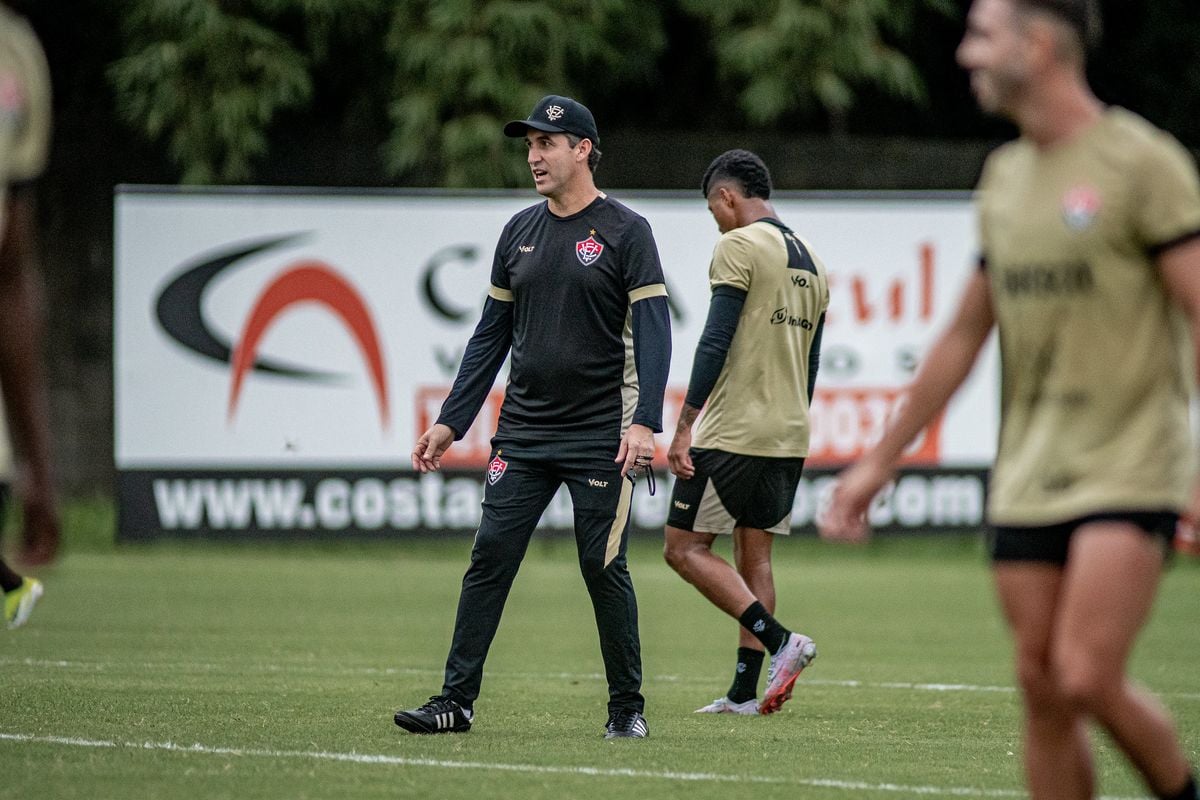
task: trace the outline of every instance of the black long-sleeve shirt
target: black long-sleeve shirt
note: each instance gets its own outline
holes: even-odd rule
[[[495,252],[488,300],[438,421],[451,427],[459,439],[465,434],[492,385],[506,355],[511,351],[510,372],[496,438],[520,441],[616,441],[630,422],[661,431],[663,395],[669,370],[671,343],[665,284],[655,242],[647,221],[620,203],[602,195],[574,216],[556,217],[543,202],[518,213],[506,225]]]

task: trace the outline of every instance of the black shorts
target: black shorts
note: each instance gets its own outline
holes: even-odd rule
[[[993,561],[1027,561],[1046,562],[1062,566],[1066,563],[1071,537],[1077,529],[1086,524],[1101,521],[1130,522],[1147,535],[1161,541],[1165,554],[1169,554],[1180,514],[1172,511],[1112,511],[1092,514],[1065,522],[1046,526],[1027,527],[1009,526],[993,526],[990,533],[990,553]]]
[[[693,448],[689,451],[696,471],[691,479],[675,481],[666,525],[684,530],[714,534],[731,533],[738,527],[756,528],[776,534],[789,534],[792,507],[805,458],[785,458],[742,455],[718,450]]]

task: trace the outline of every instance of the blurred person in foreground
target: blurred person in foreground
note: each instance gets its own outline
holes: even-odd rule
[[[41,312],[41,294],[36,267],[35,218],[32,183],[45,167],[50,131],[50,90],[48,70],[42,48],[28,23],[4,5],[0,5],[0,169],[3,191],[0,220],[0,405],[5,413],[0,413],[0,528],[9,497],[14,494],[22,500],[23,533],[18,552],[19,561],[30,566],[50,563],[57,553],[59,533],[51,464],[47,393],[40,352],[44,324]],[[21,576],[0,558],[0,588],[4,593],[4,617],[9,628],[25,624],[43,590],[40,580]],[[14,449],[10,449],[4,425],[5,418],[12,429]],[[20,481],[12,450],[22,455]]]
[[[774,536],[790,534],[791,510],[809,446],[809,415],[829,294],[826,269],[809,246],[778,219],[770,198],[772,186],[769,171],[757,154],[733,149],[715,158],[702,177],[702,193],[721,233],[709,269],[711,299],[706,323],[696,350],[688,390],[668,455],[675,482],[666,525],[664,555],[671,567],[715,605],[740,622],[736,667],[730,690],[697,713],[771,714],[790,698],[796,679],[817,654],[811,638],[789,630],[776,621],[771,552]],[[713,552],[711,546],[720,534],[732,535],[735,567]],[[755,698],[765,651],[771,654],[762,704]]]
[[[1085,78],[1085,54],[1100,36],[1096,4],[1087,0],[974,0],[957,56],[983,109],[1015,121],[1021,136],[989,156],[977,194],[982,257],[949,327],[932,346],[911,386],[907,403],[874,449],[841,476],[821,528],[828,538],[862,539],[869,502],[889,479],[902,450],[944,405],[966,376],[994,326],[999,334],[1002,367],[1001,428],[989,499],[992,569],[998,597],[1014,639],[1016,671],[1024,703],[1024,762],[1028,787],[1033,798],[1089,798],[1097,792],[1087,722],[1099,723],[1158,798],[1197,800],[1195,778],[1167,711],[1125,674],[1133,643],[1147,620],[1178,520],[1200,513],[1189,425],[1184,358],[1188,336],[1200,354],[1200,182],[1191,156],[1170,136],[1127,110],[1106,106],[1094,96]]]
[[[496,248],[490,286],[481,319],[468,344],[456,380],[435,424],[421,436],[412,453],[413,468],[422,473],[439,469],[444,451],[467,432],[511,351],[511,364],[484,490],[482,517],[463,584],[442,691],[419,708],[396,712],[395,724],[414,733],[469,731],[482,680],[484,662],[512,584],[539,519],[562,483],[571,491],[580,568],[593,605],[609,692],[605,739],[644,738],[648,733],[641,690],[642,670],[636,599],[625,556],[634,475],[649,468],[661,419],[671,346],[666,287],[655,240],[646,220],[596,188],[593,174],[600,157],[598,134],[592,112],[572,98],[550,95],[539,101],[527,119],[507,123],[504,134],[524,139],[535,188],[546,200],[517,213],[505,226]]]

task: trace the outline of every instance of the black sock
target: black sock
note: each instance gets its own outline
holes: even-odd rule
[[[1160,795],[1161,800],[1200,800],[1200,792],[1198,792],[1194,775],[1189,775],[1188,780],[1182,790],[1176,793]]]
[[[21,576],[11,570],[7,563],[0,559],[0,590],[6,593],[14,590],[18,588],[22,585],[23,580]]]
[[[735,703],[743,703],[753,699],[757,696],[757,687],[764,657],[763,651],[751,648],[739,647],[737,651],[737,665],[732,685],[727,693],[728,699]]]
[[[768,653],[774,654],[783,646],[790,634],[765,608],[760,602],[755,601],[739,617],[740,624],[762,642]]]

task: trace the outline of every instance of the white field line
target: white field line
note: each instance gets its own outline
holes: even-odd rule
[[[500,763],[418,758],[350,752],[280,750],[210,746],[197,743],[187,745],[170,742],[133,742],[36,735],[17,733],[0,733],[0,741],[29,744],[44,744],[68,747],[162,751],[208,755],[273,759],[278,760],[291,759],[391,766],[478,770],[482,771],[612,778],[633,778],[708,783],[793,785],[856,792],[896,793],[911,796],[934,796],[980,798],[1022,798],[1027,794],[1017,790],[903,785],[899,784],[815,778],[792,778],[750,775],[598,767]],[[1140,800],[1136,798],[1104,798],[1101,800]]]
[[[108,662],[73,660],[52,660],[0,657],[0,667],[20,666],[94,672],[132,668],[192,672],[220,672],[230,669],[230,664],[190,662]],[[350,668],[308,663],[272,664],[237,665],[241,672],[285,673],[315,675],[399,676],[404,675],[441,677],[443,671],[434,668],[366,667]],[[854,680],[839,680],[803,677],[803,684],[822,687],[884,689],[942,693],[988,693],[1011,694],[1017,690],[1011,686],[891,681],[881,682]],[[504,672],[488,671],[489,679],[542,681],[551,680],[578,681],[585,680],[604,681],[603,673],[535,672]],[[646,677],[647,682],[656,682],[707,685],[713,682],[712,676],[655,675]],[[1200,692],[1155,692],[1159,697],[1184,700],[1200,700]]]

